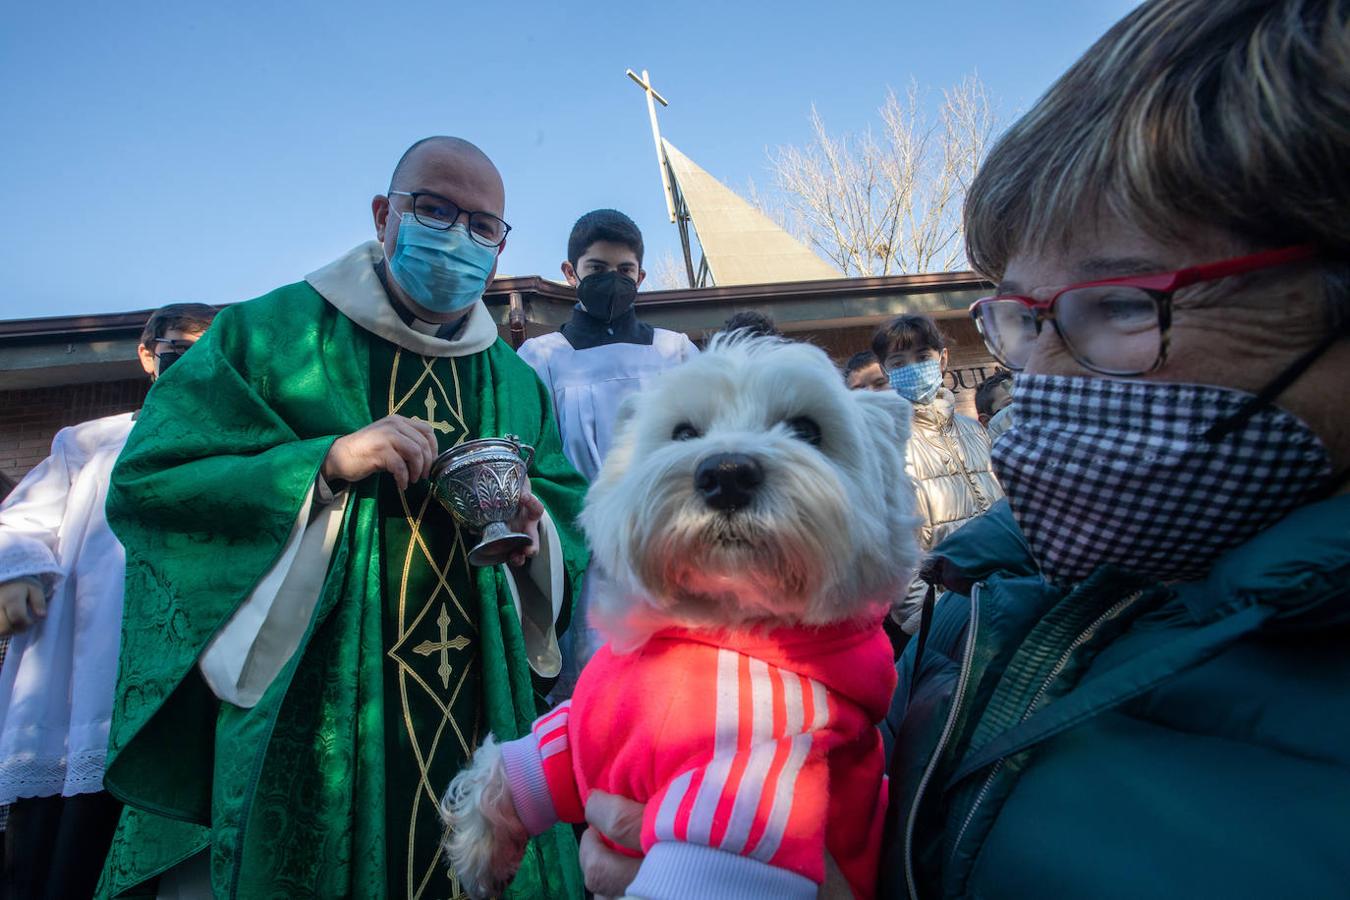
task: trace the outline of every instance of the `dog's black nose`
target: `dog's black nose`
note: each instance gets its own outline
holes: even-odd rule
[[[708,505],[719,510],[729,512],[743,508],[751,503],[755,491],[764,480],[763,469],[755,459],[747,455],[738,453],[713,454],[700,462],[695,473],[695,487],[703,496]]]

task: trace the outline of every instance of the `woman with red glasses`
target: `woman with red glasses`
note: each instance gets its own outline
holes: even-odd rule
[[[888,732],[893,751],[880,896],[919,898],[1198,898],[1345,897],[1350,889],[1350,456],[1350,265],[1350,0],[1149,0],[1103,36],[993,148],[967,194],[968,257],[998,288],[973,310],[990,350],[1018,374],[1014,426],[992,447],[993,465],[1008,497],[937,545],[940,581],[954,589],[906,650]],[[621,893],[625,866],[589,832],[581,846],[589,885]],[[622,843],[643,811],[593,793],[586,812],[605,835]]]
[[[971,312],[993,355],[1018,374],[1014,427],[993,446],[993,466],[1008,499],[937,546],[945,585],[962,587],[936,606],[926,638],[906,651],[893,717],[891,840],[882,874],[884,897],[1326,897],[1350,891],[1350,420],[1343,399],[1350,377],[1350,8],[1345,0],[1155,0],[1137,8],[1099,40],[994,147],[967,195],[968,256],[998,287]]]

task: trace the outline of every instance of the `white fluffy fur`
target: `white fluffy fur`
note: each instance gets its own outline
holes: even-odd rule
[[[440,812],[447,829],[444,845],[448,862],[464,890],[474,898],[490,897],[504,890],[517,870],[528,840],[526,829],[517,816],[509,791],[500,747],[490,735],[475,752],[471,763],[454,778],[441,801]]]
[[[626,592],[596,598],[591,620],[621,649],[636,646],[657,629],[671,625],[712,627],[774,622],[822,625],[854,618],[901,595],[919,561],[915,492],[903,466],[913,410],[898,394],[848,390],[827,355],[813,345],[733,334],[717,336],[704,354],[661,376],[651,387],[623,404],[612,448],[588,494],[581,521],[594,556]],[[701,460],[720,451],[752,455],[764,468],[765,480],[750,507],[729,516],[708,506],[694,487],[695,470]],[[819,424],[823,438],[818,448],[800,439],[786,422],[807,416]],[[677,442],[671,434],[681,423],[693,426],[701,436]]]
[[[600,596],[591,611],[593,620],[620,649],[636,646],[661,627],[680,625],[713,628],[764,623],[824,625],[878,612],[906,590],[919,557],[915,492],[904,465],[912,408],[895,393],[849,392],[827,355],[812,345],[734,335],[717,337],[704,354],[661,376],[654,386],[623,404],[615,443],[587,497],[581,520],[596,559],[627,590],[619,596]],[[451,784],[440,806],[447,827],[446,856],[465,889],[477,898],[502,890],[514,874],[528,839],[509,794],[500,749],[490,736]],[[694,486],[695,472],[701,460],[723,451],[751,455],[762,465],[765,477],[750,506],[729,515],[709,507]],[[807,416],[819,425],[822,437],[819,447],[802,440],[786,423]],[[671,435],[681,423],[697,428],[700,437],[677,442]]]

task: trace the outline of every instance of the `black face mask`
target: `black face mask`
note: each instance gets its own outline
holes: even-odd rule
[[[171,365],[181,359],[183,354],[178,352],[163,352],[156,356],[157,363],[156,368],[155,377],[161,376]]]
[[[605,323],[610,323],[622,316],[633,308],[637,292],[637,282],[617,271],[612,270],[586,276],[577,286],[577,298],[588,315]]]

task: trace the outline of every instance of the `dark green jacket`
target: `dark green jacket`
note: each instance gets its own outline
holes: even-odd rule
[[[913,679],[914,641],[900,662],[901,677],[888,727],[899,743],[892,757],[891,828],[883,855],[881,886],[884,897],[1069,898],[1350,897],[1350,495],[1305,506],[1219,561],[1204,580],[1164,588],[1104,568],[1067,595],[1040,579],[1005,501],[952,536],[936,550],[977,580],[968,597],[949,593],[939,602],[917,680]]]

